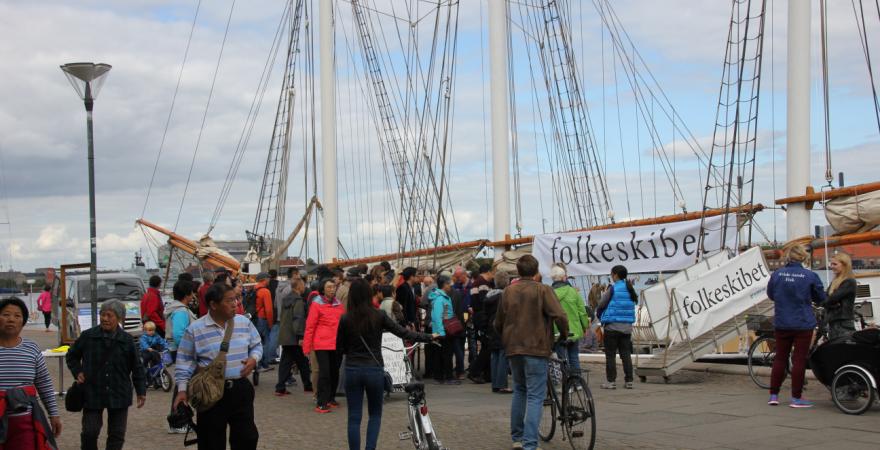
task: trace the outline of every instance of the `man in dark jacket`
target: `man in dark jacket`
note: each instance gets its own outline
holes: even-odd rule
[[[122,449],[124,442],[128,410],[132,403],[132,387],[137,395],[137,408],[144,407],[146,392],[145,373],[132,337],[120,327],[120,323],[126,316],[125,306],[119,300],[108,300],[101,305],[100,316],[100,325],[89,329],[82,333],[66,353],[66,363],[76,380],[84,390],[84,402],[81,437],[81,449],[97,450],[97,442],[103,423],[103,410],[108,409],[108,431],[106,449]]]
[[[416,282],[415,276],[418,270],[413,267],[406,267],[401,273],[403,282],[396,290],[396,298],[403,308],[407,324],[415,330],[417,329],[416,301],[412,285]]]
[[[474,278],[471,291],[471,297],[472,321],[474,333],[474,344],[481,343],[478,355],[475,348],[470,348],[470,355],[477,354],[470,362],[468,377],[472,382],[480,384],[491,378],[490,362],[491,358],[491,352],[488,348],[487,331],[489,325],[484,305],[484,301],[488,292],[494,288],[494,271],[490,264],[482,264],[479,269],[479,275]]]
[[[501,336],[513,376],[514,392],[511,408],[511,436],[514,448],[537,449],[538,429],[542,413],[542,405],[546,395],[548,362],[553,343],[553,322],[557,326],[561,336],[568,336],[568,319],[553,291],[549,286],[534,281],[539,265],[537,260],[531,255],[525,255],[516,263],[520,280],[505,289],[497,311],[494,326]]]
[[[281,299],[281,315],[278,342],[282,347],[282,353],[279,365],[278,381],[275,390],[275,396],[285,396],[290,394],[286,388],[286,382],[289,377],[294,362],[300,373],[305,392],[312,392],[313,388],[310,378],[311,370],[309,362],[302,350],[302,340],[305,333],[305,324],[307,316],[305,301],[302,296],[305,291],[304,281],[299,276],[295,276],[290,279],[291,291]]]

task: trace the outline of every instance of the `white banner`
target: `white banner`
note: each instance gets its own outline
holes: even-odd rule
[[[598,275],[608,275],[612,267],[624,264],[630,273],[639,273],[681,270],[696,263],[701,219],[689,221],[614,229],[537,235],[534,240],[532,254],[539,261],[541,273],[546,277],[553,265],[559,262],[566,263],[569,276]],[[704,252],[717,250],[723,247],[734,248],[736,240],[736,217],[731,213],[727,222],[726,243],[721,244],[724,215],[705,219],[705,238],[703,244]]]
[[[673,293],[680,319],[687,322],[688,337],[694,339],[767,298],[766,288],[770,277],[770,272],[765,261],[760,247],[754,247],[693,280],[675,287]]]
[[[405,353],[403,340],[391,333],[385,332],[382,336],[382,357],[384,365],[384,369],[390,374],[394,385],[399,385],[406,384],[409,380],[409,376],[406,365],[405,358]]]

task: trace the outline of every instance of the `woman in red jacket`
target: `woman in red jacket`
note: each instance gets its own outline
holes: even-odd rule
[[[305,354],[314,351],[319,368],[316,413],[330,413],[330,409],[339,406],[335,399],[336,389],[339,382],[339,372],[341,357],[336,348],[336,339],[339,321],[345,311],[343,305],[335,296],[336,286],[332,279],[328,278],[320,281],[318,288],[318,296],[314,297],[309,308],[302,347]]]

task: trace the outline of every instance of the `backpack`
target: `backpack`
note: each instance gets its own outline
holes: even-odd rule
[[[257,312],[257,307],[256,303],[257,297],[257,293],[256,289],[250,289],[242,299],[242,305],[245,311],[245,315],[249,317],[252,322],[256,325],[258,317]]]

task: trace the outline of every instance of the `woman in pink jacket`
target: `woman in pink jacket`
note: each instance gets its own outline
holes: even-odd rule
[[[50,332],[49,328],[51,321],[52,302],[51,297],[51,286],[47,284],[44,287],[43,291],[38,298],[37,302],[39,310],[43,313],[45,325],[45,331]]]
[[[338,404],[335,400],[336,391],[339,381],[339,372],[341,357],[336,348],[336,339],[339,321],[345,310],[343,305],[335,296],[336,286],[332,279],[328,278],[320,281],[318,289],[318,295],[314,297],[309,307],[304,338],[302,346],[305,355],[314,350],[319,369],[316,412],[322,414],[330,412],[330,408],[336,408]]]

